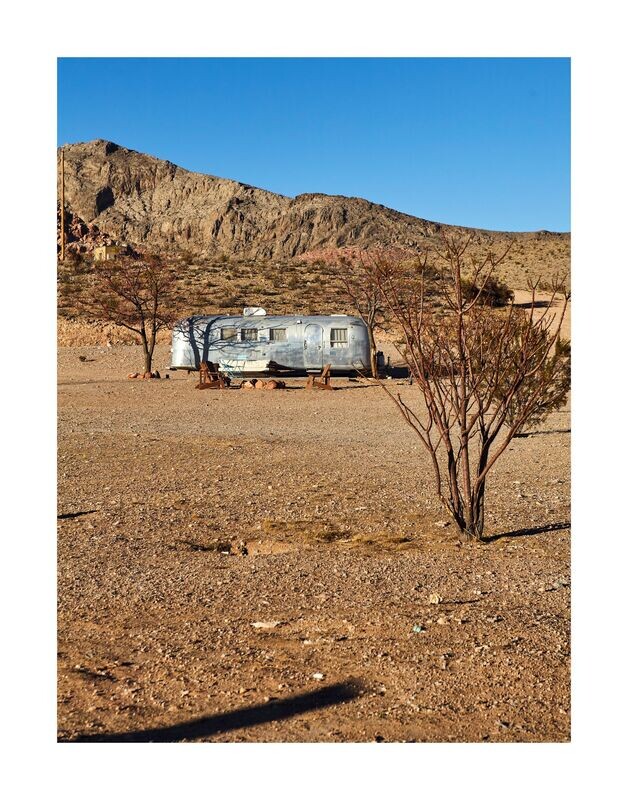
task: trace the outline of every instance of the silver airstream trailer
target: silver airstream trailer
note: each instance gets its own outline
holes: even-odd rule
[[[243,375],[284,372],[299,374],[321,370],[324,365],[331,364],[331,374],[366,373],[370,371],[369,343],[366,325],[360,318],[346,315],[308,316],[304,315],[270,316],[261,308],[245,308],[242,316],[215,315],[190,317],[175,324],[173,332],[171,369],[198,370],[202,360],[219,364],[221,369]]]

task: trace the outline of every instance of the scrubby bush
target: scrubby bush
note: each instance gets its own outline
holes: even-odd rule
[[[235,295],[231,295],[216,299],[218,308],[231,308],[237,306],[242,302],[239,296]]]
[[[384,260],[370,262],[373,282],[380,290],[383,302],[402,333],[404,357],[424,403],[414,406],[384,383],[380,384],[430,455],[437,496],[465,539],[482,539],[487,475],[518,433],[545,420],[548,414],[564,405],[570,388],[570,344],[559,337],[570,295],[564,281],[555,280],[550,299],[540,304],[536,298],[537,284],[531,286],[532,301],[524,308],[510,303],[506,309],[495,309],[490,302],[481,302],[482,291],[491,286],[492,273],[503,260],[488,249],[484,260],[479,263],[464,257],[469,242],[445,236],[434,261],[425,254],[422,270],[411,276],[400,264]],[[438,277],[434,290],[440,297],[427,296],[424,275],[435,266]],[[464,289],[463,273],[474,277],[467,285],[475,286],[474,294]],[[556,301],[556,312],[550,311]]]
[[[465,300],[472,300],[477,297],[478,304],[494,307],[501,307],[506,305],[514,300],[514,293],[506,284],[491,276],[480,286],[470,280],[462,280],[462,286],[463,296]]]

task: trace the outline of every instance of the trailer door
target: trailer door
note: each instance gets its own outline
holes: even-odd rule
[[[321,326],[316,324],[307,324],[304,330],[304,365],[305,369],[320,370],[323,366],[323,330]]]

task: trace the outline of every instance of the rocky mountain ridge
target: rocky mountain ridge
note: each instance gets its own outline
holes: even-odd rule
[[[513,241],[521,243],[540,239],[568,248],[569,234],[542,231],[533,233],[507,233],[482,231],[423,220],[359,198],[306,193],[291,198],[231,180],[189,171],[163,160],[128,149],[104,140],[64,145],[66,209],[89,227],[96,226],[103,235],[143,248],[180,249],[202,257],[223,256],[258,259],[289,259],[333,248],[385,246],[411,251],[427,247],[441,231],[464,235],[473,232],[478,241]]]

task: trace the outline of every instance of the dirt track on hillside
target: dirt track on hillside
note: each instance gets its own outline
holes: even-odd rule
[[[487,533],[496,537],[490,544],[461,546],[433,497],[428,458],[380,388],[343,380],[335,392],[306,392],[296,380],[286,392],[194,391],[194,378],[175,372],[169,380],[142,382],[125,380],[142,363],[137,347],[61,348],[59,354],[59,418],[58,623],[59,740],[358,741],[566,741],[570,736],[569,661],[570,426],[568,409],[552,415],[539,431],[513,441],[488,482]],[[162,345],[155,365],[164,374],[169,352]],[[406,398],[414,397],[414,387],[397,386]],[[443,598],[438,605],[429,603],[431,593]]]

